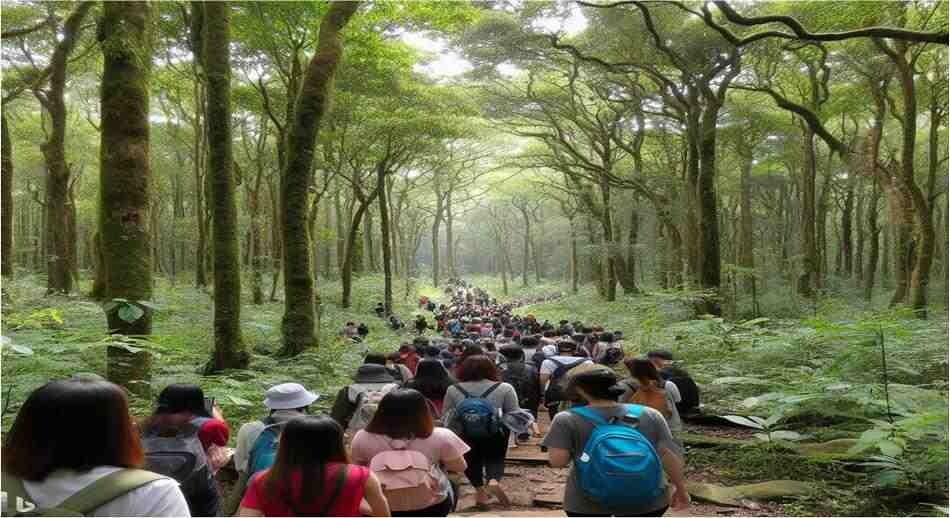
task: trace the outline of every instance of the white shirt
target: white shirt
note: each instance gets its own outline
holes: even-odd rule
[[[552,375],[557,370],[558,366],[554,360],[558,361],[562,364],[573,367],[582,363],[590,362],[591,359],[577,356],[566,356],[556,355],[547,358],[542,363],[539,372],[542,375]]]
[[[186,501],[177,481],[167,478],[162,478],[139,487],[97,508],[86,516],[105,517],[120,516],[143,517],[151,516],[164,517],[191,517],[190,512]],[[84,472],[62,469],[53,472],[40,482],[24,480],[23,484],[33,503],[42,508],[50,508],[58,506],[69,497],[97,480],[123,468],[111,466],[100,466]]]

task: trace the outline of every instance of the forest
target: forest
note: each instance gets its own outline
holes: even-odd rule
[[[623,352],[630,358],[658,348],[673,351],[701,387],[703,420],[686,422],[686,477],[695,506],[687,515],[948,515],[948,303],[950,299],[950,208],[948,204],[948,3],[943,0],[716,1],[592,0],[114,2],[11,0],[2,3],[2,249],[2,431],[5,435],[30,392],[50,380],[94,374],[125,388],[134,415],[147,415],[163,387],[176,382],[198,383],[234,425],[259,417],[266,387],[293,380],[323,396],[314,406],[325,412],[368,352],[392,353],[411,340],[414,317],[437,324],[419,297],[449,304],[444,287],[463,278],[521,316],[592,323],[624,331]],[[808,489],[770,497],[748,497],[732,490],[765,481],[799,481]],[[369,334],[356,344],[340,333],[348,321],[368,324]],[[557,514],[538,497],[516,506]],[[408,327],[389,326],[391,314]]]

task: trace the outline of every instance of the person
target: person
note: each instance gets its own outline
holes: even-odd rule
[[[389,315],[389,327],[394,331],[398,331],[405,327],[405,323],[404,323],[395,315]]]
[[[387,394],[381,401],[377,411],[369,425],[354,436],[351,449],[353,462],[372,468],[386,487],[386,473],[376,470],[385,469],[387,459],[392,459],[392,451],[408,451],[422,453],[426,470],[434,483],[414,499],[400,498],[395,494],[387,493],[394,516],[447,516],[454,508],[457,501],[457,489],[453,488],[446,472],[458,474],[463,473],[467,466],[464,456],[471,448],[450,429],[434,426],[425,396],[415,389],[398,389]],[[396,453],[396,457],[414,457]],[[429,362],[423,362],[419,367],[424,368]]]
[[[424,316],[420,314],[417,314],[415,319],[414,326],[416,330],[417,334],[421,335],[425,333],[429,326]]]
[[[425,359],[418,364],[416,376],[405,385],[405,387],[417,390],[431,403],[433,418],[437,420],[443,416],[443,402],[448,388],[455,382],[439,359]]]
[[[353,321],[347,321],[341,333],[341,335],[346,338],[355,341],[357,340],[359,335],[357,326]]]
[[[417,350],[417,346],[413,345],[403,344],[398,350],[400,361],[401,364],[406,366],[411,373],[415,373],[419,360],[419,356]]]
[[[33,391],[22,405],[2,445],[2,486],[8,506],[19,498],[36,506],[39,511],[48,510],[50,515],[129,516],[190,516],[188,504],[176,480],[140,469],[144,466],[144,455],[138,431],[129,413],[128,400],[123,389],[106,381],[89,377],[51,381]],[[82,491],[87,494],[86,502],[77,502],[74,498]]]
[[[700,403],[700,389],[687,371],[674,365],[672,352],[664,350],[655,350],[647,353],[647,357],[659,371],[663,379],[672,382],[681,396],[676,404],[679,414],[687,414],[695,412],[698,408]]]
[[[584,407],[558,413],[554,418],[542,444],[548,451],[549,464],[557,469],[572,464],[565,487],[563,501],[565,513],[570,516],[662,516],[669,507],[678,510],[687,509],[689,502],[681,458],[677,454],[678,449],[662,414],[648,407],[617,404],[616,397],[622,389],[618,387],[616,374],[607,366],[597,366],[571,377],[567,389],[569,396],[585,403]],[[597,427],[610,422],[630,426],[649,441],[674,489],[671,495],[664,485],[662,473],[655,473],[656,489],[639,486],[635,489],[658,495],[633,503],[622,503],[598,500],[585,490],[584,479],[577,469],[583,454],[587,463],[591,460],[588,442]],[[624,482],[615,485],[622,491],[634,489]]]
[[[484,355],[476,355],[465,358],[458,371],[458,382],[447,390],[444,402],[446,413],[445,419],[472,449],[464,456],[468,466],[464,473],[476,491],[476,503],[481,506],[487,505],[493,494],[503,506],[511,504],[500,483],[504,473],[504,466],[510,432],[500,422],[502,415],[520,410],[517,394],[510,384],[501,382],[494,362]],[[487,400],[497,423],[488,423],[485,433],[476,436],[464,430],[460,420],[468,418],[463,411],[469,399]]]
[[[564,398],[561,382],[563,377],[574,367],[591,361],[590,359],[576,356],[577,345],[574,341],[563,339],[557,342],[557,354],[546,358],[541,363],[539,370],[541,387],[545,387],[544,401],[550,416],[556,415]]]
[[[171,384],[160,392],[154,413],[140,424],[147,469],[175,478],[180,483],[192,516],[214,516],[218,514],[220,497],[213,475],[227,460],[226,447],[230,432],[219,411],[210,401],[206,401],[202,388],[193,384]],[[195,460],[193,468],[185,473],[180,472],[176,459]],[[218,457],[217,466],[212,466],[212,452]]]
[[[240,504],[237,516],[359,516],[363,514],[374,516],[390,516],[389,509],[378,480],[368,468],[349,463],[344,446],[342,427],[329,417],[303,416],[292,419],[285,424],[279,443],[276,461],[272,467],[254,476]],[[364,498],[367,504],[362,506]]]
[[[624,357],[624,352],[622,346],[616,342],[614,334],[610,332],[601,332],[591,350],[591,358],[597,363],[610,366],[616,365],[622,361]]]
[[[500,366],[502,380],[512,385],[517,393],[520,407],[530,412],[536,423],[532,427],[534,434],[538,433],[536,422],[538,418],[538,409],[541,397],[541,388],[538,370],[532,365],[525,362],[525,354],[523,349],[513,346],[505,346],[499,351],[506,361]],[[523,441],[530,437],[526,433],[517,438]]]
[[[384,364],[387,370],[393,377],[396,382],[400,384],[403,384],[413,378],[413,373],[407,366],[402,363],[401,353],[395,352],[384,356],[376,354],[367,355],[367,361],[371,356],[377,359],[372,363],[374,363],[380,359],[384,360]]]
[[[375,305],[374,311],[377,317],[382,318],[383,318],[385,314],[385,310],[384,305],[382,302],[377,302],[376,307]]]
[[[361,322],[357,327],[357,332],[359,336],[361,341],[364,341],[366,337],[370,331],[366,323]]]
[[[268,410],[268,416],[246,423],[239,429],[233,457],[235,468],[238,473],[238,480],[224,507],[224,515],[231,516],[236,512],[251,477],[259,471],[268,468],[276,457],[279,432],[286,423],[292,419],[307,415],[310,406],[319,399],[319,395],[308,390],[300,383],[282,383],[271,387],[265,392],[264,405]],[[267,435],[262,438],[264,431],[268,431]]]
[[[336,397],[331,412],[331,417],[335,420],[352,436],[356,430],[361,429],[369,422],[375,406],[385,393],[398,387],[396,381],[383,364],[379,364],[379,355],[368,355],[368,363],[364,358],[364,364],[359,366],[354,377],[354,382],[341,388]]]
[[[681,397],[675,384],[669,381],[663,380],[655,366],[651,361],[645,358],[628,358],[624,363],[631,376],[632,380],[625,380],[622,384],[624,391],[620,398],[620,402],[647,405],[659,411],[667,420],[670,428],[674,433],[682,431],[682,422],[676,404]]]

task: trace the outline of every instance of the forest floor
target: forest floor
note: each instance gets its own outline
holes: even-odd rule
[[[660,347],[674,351],[678,363],[690,371],[701,387],[705,418],[686,426],[687,471],[694,499],[689,515],[947,515],[948,337],[947,308],[933,306],[930,320],[918,320],[901,310],[886,310],[886,293],[868,305],[846,289],[815,302],[798,299],[791,291],[763,289],[762,318],[715,319],[694,315],[688,294],[660,291],[603,302],[588,288],[556,300],[519,309],[556,322],[563,318],[599,323],[611,330],[623,330],[628,355]],[[172,382],[198,382],[217,401],[233,428],[263,415],[263,392],[273,384],[296,380],[323,395],[317,409],[327,411],[338,388],[347,383],[366,350],[391,352],[412,335],[393,333],[371,312],[382,290],[380,276],[366,276],[355,281],[352,308],[338,306],[339,282],[319,281],[323,304],[319,347],[290,360],[273,356],[280,344],[281,302],[242,306],[242,332],[253,359],[250,368],[208,376],[198,375],[211,350],[211,296],[191,286],[191,279],[157,280],[154,301],[157,308],[150,348],[155,355],[152,377],[153,392]],[[22,274],[2,285],[2,423],[4,432],[29,392],[48,380],[83,373],[105,374],[104,316],[100,305],[80,295],[44,297],[43,279]],[[555,515],[565,473],[531,459],[534,445],[512,450],[508,481],[516,507],[477,512],[461,500],[460,515]],[[761,498],[735,494],[736,486],[774,480],[804,481],[797,496]],[[420,293],[440,300],[440,291],[420,281],[407,290],[401,279],[396,286],[395,312],[408,322]],[[365,321],[372,330],[365,344],[349,345],[336,337],[346,320]],[[512,283],[511,297],[522,298],[565,290],[560,285],[542,284],[521,288]],[[503,299],[498,279],[477,276],[469,280]],[[147,415],[153,403],[145,398],[132,398],[135,415]],[[760,421],[735,419],[734,415],[758,417]],[[710,505],[709,499],[728,501],[728,505]]]

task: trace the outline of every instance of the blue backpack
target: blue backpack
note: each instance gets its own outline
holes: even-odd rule
[[[255,441],[251,449],[249,456],[249,460],[248,473],[251,477],[259,472],[270,468],[275,463],[279,441],[279,436],[282,429],[283,423],[276,423],[269,417],[262,421],[267,425]]]
[[[626,405],[627,415],[609,421],[589,407],[577,407],[569,410],[595,425],[581,456],[574,461],[581,488],[587,496],[609,509],[623,510],[648,505],[662,495],[664,490],[662,465],[654,446],[632,423],[622,422],[629,418],[639,421],[644,407],[637,405]]]
[[[495,437],[501,433],[503,425],[500,418],[498,408],[486,397],[501,385],[500,381],[494,384],[478,397],[474,397],[458,384],[454,385],[456,389],[460,391],[465,398],[455,408],[450,428],[464,438],[471,440],[477,440]]]

